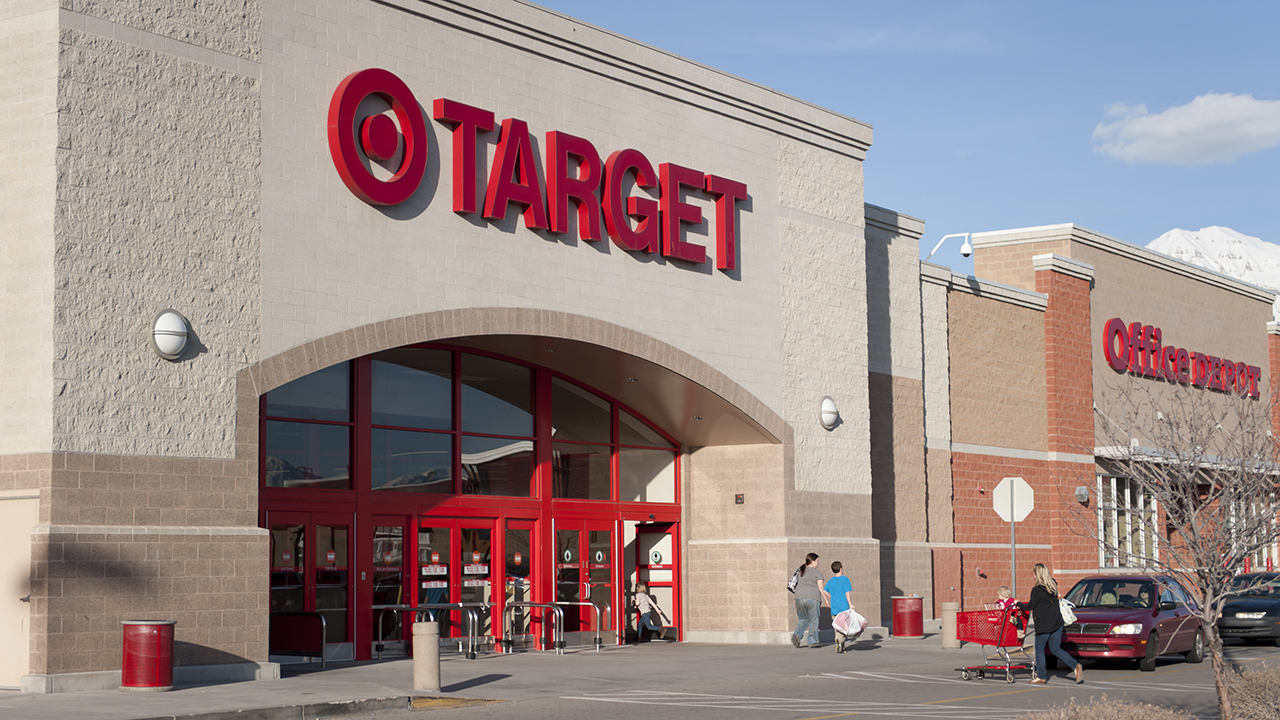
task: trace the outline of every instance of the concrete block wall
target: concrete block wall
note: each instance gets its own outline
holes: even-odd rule
[[[49,451],[52,430],[54,334],[54,252],[56,175],[58,59],[58,2],[54,0],[15,1],[0,2],[0,113],[0,283],[5,301],[0,308],[0,455],[18,455]]]
[[[495,0],[398,7],[372,3],[305,3],[264,1],[263,357],[337,332],[397,317],[467,307],[534,308],[589,315],[668,342],[721,369],[776,411],[782,410],[782,313],[778,227],[779,133],[816,152],[832,152],[856,166],[870,143],[869,127],[528,4]],[[670,162],[747,183],[750,199],[738,206],[739,268],[732,273],[617,248],[610,240],[594,243],[526,228],[514,211],[494,223],[452,213],[452,145],[449,127],[427,120],[431,158],[423,185],[409,202],[393,208],[374,208],[355,198],[338,177],[328,150],[326,112],[336,86],[346,75],[370,67],[382,67],[401,77],[424,107],[440,96],[526,121],[542,156],[544,133],[557,129],[588,139],[605,158],[614,150],[634,147],[655,163]],[[691,190],[686,198],[702,210],[704,222],[686,229],[688,239],[714,250],[711,197]],[[479,137],[481,178],[488,175],[498,137],[492,132]],[[783,120],[799,116],[823,129],[819,134]],[[860,173],[854,191],[853,213],[861,215]]]
[[[932,558],[929,543],[928,481],[925,469],[924,403],[919,244],[925,226],[922,221],[868,204],[866,237],[867,257],[869,379],[873,511],[872,534],[880,543],[880,578],[882,621],[891,620],[891,596],[914,593],[925,596],[926,617],[932,617]]]
[[[260,106],[256,5],[233,3],[177,8],[166,2],[139,3],[83,2],[60,12],[59,63],[58,231],[57,236],[53,446],[54,451],[222,459],[235,458],[235,372],[258,359]],[[147,344],[153,317],[168,306],[186,315],[196,335],[181,363],[162,361]]]

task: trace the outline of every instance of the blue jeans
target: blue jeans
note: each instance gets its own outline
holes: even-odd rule
[[[803,598],[795,598],[795,604],[798,620],[794,635],[803,641],[806,628],[809,632],[809,646],[817,645],[819,614],[820,603],[817,599]]]
[[[1046,644],[1048,649],[1066,667],[1074,669],[1079,662],[1061,649],[1060,645],[1064,630],[1063,626],[1048,634],[1035,633],[1035,671],[1038,678],[1047,679],[1046,656]]]
[[[640,635],[646,629],[656,632],[661,636],[663,632],[663,627],[658,624],[654,624],[649,613],[638,613],[637,631]]]

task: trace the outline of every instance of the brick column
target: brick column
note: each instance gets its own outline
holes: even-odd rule
[[[1097,548],[1078,531],[1085,511],[1072,495],[1076,486],[1094,484],[1085,480],[1093,476],[1092,464],[1094,440],[1090,290],[1094,271],[1091,265],[1054,254],[1033,256],[1037,291],[1048,296],[1045,317],[1045,369],[1047,400],[1047,468],[1053,492],[1050,497],[1036,497],[1036,508],[1045,507],[1050,511],[1052,571],[1088,569],[1097,566]]]

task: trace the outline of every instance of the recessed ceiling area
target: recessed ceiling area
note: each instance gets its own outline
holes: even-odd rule
[[[749,444],[775,444],[779,441],[758,423],[719,395],[690,379],[643,359],[598,345],[563,339],[514,335],[493,335],[450,339],[449,344],[497,353],[542,366],[563,374],[618,400],[660,427],[686,446],[696,447]]]

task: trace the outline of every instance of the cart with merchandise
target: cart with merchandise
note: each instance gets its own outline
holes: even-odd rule
[[[1023,647],[1015,620],[1018,611],[1012,607],[1008,609],[997,609],[957,613],[957,640],[978,644],[982,653],[982,664],[957,668],[964,681],[975,677],[982,680],[988,672],[997,673],[1002,670],[1008,683],[1015,683],[1014,671],[1028,670],[1034,678],[1034,663]],[[1015,663],[1012,652],[1020,653],[1022,661]],[[995,653],[994,658],[989,651],[993,649]]]

